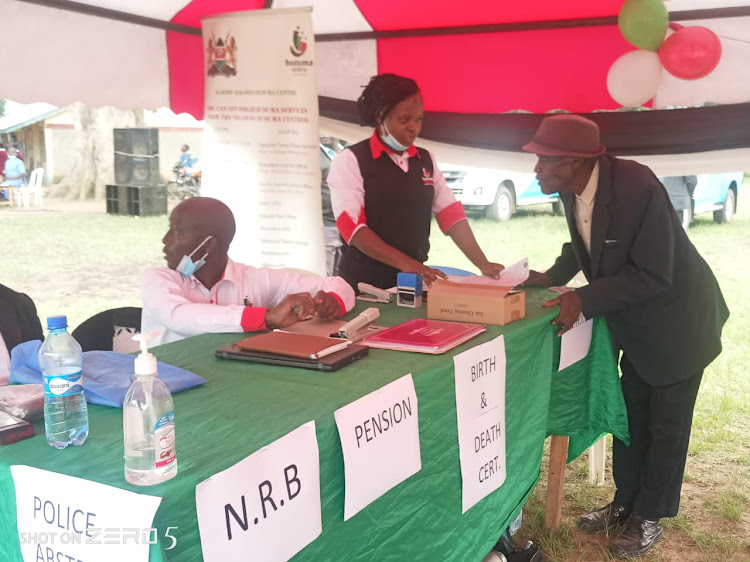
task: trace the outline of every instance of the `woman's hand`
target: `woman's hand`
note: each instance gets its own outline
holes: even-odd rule
[[[410,260],[405,265],[399,268],[402,272],[419,274],[422,275],[424,284],[428,287],[438,278],[447,279],[447,275],[438,269],[431,268],[415,260]]]
[[[487,262],[480,267],[480,270],[483,275],[489,276],[495,279],[498,279],[501,271],[505,269],[504,265],[487,261]]]

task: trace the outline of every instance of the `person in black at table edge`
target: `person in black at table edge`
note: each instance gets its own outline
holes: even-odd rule
[[[489,261],[477,243],[460,202],[456,201],[431,153],[414,145],[422,127],[423,103],[421,92],[414,80],[392,74],[382,74],[371,78],[358,100],[361,123],[375,128],[371,137],[347,148],[334,158],[328,177],[332,204],[338,227],[344,243],[338,274],[357,290],[357,282],[365,282],[380,288],[395,287],[397,272],[421,273],[427,285],[445,274],[423,264],[428,258],[431,217],[435,214],[439,226],[483,274],[496,277],[505,266]]]

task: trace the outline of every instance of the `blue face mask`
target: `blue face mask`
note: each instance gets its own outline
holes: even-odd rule
[[[195,272],[205,264],[205,259],[209,253],[207,251],[203,257],[193,262],[192,257],[212,236],[208,236],[205,240],[198,245],[189,255],[184,255],[180,262],[176,268],[177,272],[189,277],[195,274]]]
[[[410,147],[400,144],[396,139],[387,129],[384,121],[382,124],[382,139],[385,144],[395,151],[401,152],[405,151]]]

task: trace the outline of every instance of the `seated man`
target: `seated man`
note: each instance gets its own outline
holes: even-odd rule
[[[243,332],[286,327],[311,315],[327,319],[335,318],[352,309],[355,301],[354,292],[343,279],[336,277],[314,277],[283,269],[258,268],[234,262],[226,255],[235,233],[235,223],[232,211],[223,203],[213,198],[197,197],[182,202],[171,212],[169,229],[163,239],[167,267],[150,268],[144,274],[142,282],[142,333],[160,328],[164,333],[152,343],[157,345],[204,333]]]

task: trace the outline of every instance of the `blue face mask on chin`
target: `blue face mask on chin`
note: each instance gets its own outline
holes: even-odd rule
[[[204,241],[199,244],[189,255],[184,255],[175,270],[185,276],[191,276],[206,263],[205,259],[209,253],[207,251],[203,257],[195,261],[192,260],[192,256],[212,237],[208,236]]]
[[[401,152],[405,151],[410,147],[405,146],[398,142],[394,136],[389,132],[384,121],[382,124],[382,139],[385,144],[395,151]]]

